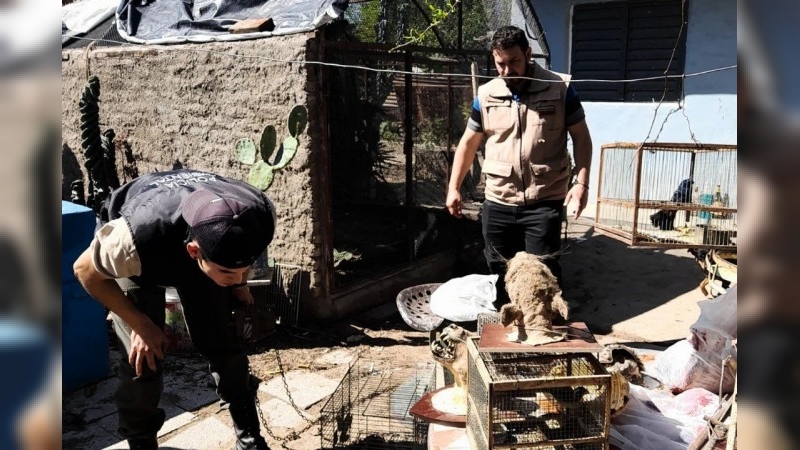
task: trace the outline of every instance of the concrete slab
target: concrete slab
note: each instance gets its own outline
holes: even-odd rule
[[[166,404],[162,401],[160,407],[164,409],[166,414],[166,420],[164,424],[157,434],[159,438],[180,428],[188,424],[197,417],[192,413],[185,411],[177,406],[172,404]],[[123,438],[117,433],[118,423],[118,414],[116,412],[101,419],[94,424],[120,440]]]
[[[465,428],[458,428],[435,424],[429,424],[428,435],[428,448],[443,450],[470,450],[470,445],[467,437]]]
[[[187,450],[229,448],[233,448],[235,441],[235,433],[233,429],[214,417],[209,417],[183,430],[179,434],[160,445],[161,448],[165,448]]]
[[[318,358],[314,362],[315,364],[326,365],[345,365],[349,364],[353,361],[355,357],[352,351],[345,349],[337,349],[324,354]]]
[[[291,393],[292,398],[297,406],[304,409],[309,407],[326,398],[334,392],[339,383],[339,380],[332,380],[320,375],[303,371],[292,371],[286,374],[286,381]],[[276,376],[267,382],[260,385],[259,390],[285,401],[289,402],[283,382],[280,376]]]
[[[116,412],[116,407],[114,401],[114,396],[118,383],[117,378],[109,378],[98,383],[72,392],[64,395],[63,402],[64,409],[77,416],[82,418],[84,423],[88,423]]]
[[[114,444],[120,441],[119,438],[97,426],[89,426],[84,430],[73,432],[67,432],[62,435],[62,448],[69,449],[98,450]]]
[[[306,422],[291,405],[279,399],[274,398],[261,404],[261,409],[269,425],[271,430],[275,427],[285,428],[289,429],[302,426]],[[315,419],[307,414],[306,417],[311,420]]]
[[[190,370],[178,371],[164,374],[164,392],[162,395],[162,403],[175,405],[186,411],[194,411],[203,406],[219,400],[214,388],[208,385],[213,383],[213,379],[209,373],[200,371]]]
[[[173,405],[161,405],[165,410],[167,419],[157,435],[159,438],[180,428],[192,422],[196,418],[195,414],[183,410]]]
[[[101,450],[129,450],[129,446],[127,442],[128,441],[123,440],[119,441],[112,445],[104,448]]]
[[[102,429],[115,437],[119,440],[122,440],[122,436],[120,436],[117,430],[118,426],[118,414],[114,413],[104,417],[99,420],[92,425],[96,426]]]

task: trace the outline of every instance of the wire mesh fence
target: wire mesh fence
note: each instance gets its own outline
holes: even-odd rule
[[[410,408],[434,387],[435,379],[435,366],[433,362],[419,364],[412,368],[399,368],[386,361],[367,361],[359,359],[353,363],[337,388],[322,409],[320,421],[321,449],[350,448],[384,450],[420,450],[427,447],[427,424],[412,417],[409,413]]]
[[[281,263],[276,263],[273,272],[272,282],[266,292],[266,306],[275,313],[276,323],[281,325],[294,326],[298,324],[299,317],[302,280],[303,273],[301,267],[293,265]]]
[[[485,55],[460,58],[433,56],[424,52],[391,52],[349,44],[331,45],[327,53],[330,63],[406,70],[416,75],[386,74],[348,68],[328,68],[328,113],[330,125],[333,246],[336,254],[351,254],[336,265],[333,287],[341,287],[361,281],[442,252],[455,254],[458,237],[456,226],[446,210],[445,205],[452,155],[466,124],[474,93],[472,79],[430,74],[447,72],[486,73]],[[468,177],[462,190],[467,201],[479,200],[480,171],[475,171]]]
[[[526,31],[534,56],[545,67],[549,67],[550,54],[548,45],[531,0],[367,0],[351,2],[345,15],[353,34],[362,42],[383,44],[395,47],[410,42],[409,36],[421,36],[413,44],[433,48],[467,50],[488,50],[493,32],[502,26],[513,25]],[[432,15],[432,9],[447,13],[443,19],[438,19]],[[435,20],[437,25],[431,27]]]

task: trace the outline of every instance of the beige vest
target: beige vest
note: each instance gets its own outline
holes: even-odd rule
[[[565,102],[567,82],[530,81],[526,89],[521,93],[519,102],[512,100],[512,95],[505,82],[498,78],[479,87],[478,94],[484,132],[487,137],[485,159],[482,170],[486,177],[486,198],[501,204],[512,205],[527,205],[539,200],[560,200],[566,197],[569,177],[569,158],[566,145]],[[532,78],[559,81],[568,81],[570,76],[549,71],[537,65]]]

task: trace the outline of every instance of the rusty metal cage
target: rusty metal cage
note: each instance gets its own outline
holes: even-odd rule
[[[421,450],[427,447],[428,424],[411,416],[408,411],[426,393],[433,389],[435,382],[435,362],[419,363],[415,368],[399,368],[386,361],[365,361],[358,358],[350,367],[337,388],[322,408],[320,419],[321,449],[348,448],[387,450]]]
[[[467,341],[469,353],[468,370],[468,394],[467,437],[473,450],[522,448],[531,449],[607,449],[610,423],[610,376],[591,354],[563,354],[488,352],[478,350],[477,337]]]
[[[632,246],[672,248],[699,248],[735,251],[737,235],[737,147],[732,145],[702,145],[675,143],[615,143],[603,145],[601,149],[597,205],[595,228]]]

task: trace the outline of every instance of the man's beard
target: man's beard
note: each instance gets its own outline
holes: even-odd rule
[[[508,88],[514,90],[519,90],[525,86],[529,80],[517,77],[528,77],[530,70],[530,64],[526,62],[525,68],[522,74],[508,75],[504,80]]]

